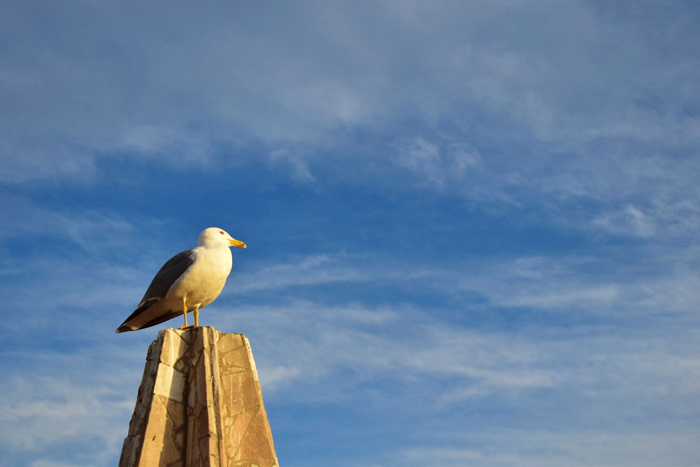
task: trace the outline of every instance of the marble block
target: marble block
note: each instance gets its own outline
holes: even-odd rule
[[[222,333],[211,327],[199,327],[188,330],[167,329],[159,332],[157,339],[150,345],[135,408],[123,446],[119,467],[279,467],[249,340],[244,335]]]

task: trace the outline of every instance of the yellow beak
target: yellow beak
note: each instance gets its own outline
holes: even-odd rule
[[[229,242],[230,242],[230,246],[234,246],[242,248],[246,248],[246,244],[244,242],[234,239],[230,239]]]

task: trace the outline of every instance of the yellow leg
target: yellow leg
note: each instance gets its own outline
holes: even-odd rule
[[[194,326],[188,326],[187,319],[187,313],[188,311],[185,298],[183,298],[183,310],[184,322],[184,326],[179,328],[182,330],[189,329],[190,329]],[[196,317],[195,320],[196,322]]]
[[[197,327],[199,326],[198,321],[198,317],[199,313],[198,308],[199,310],[199,306],[195,306],[193,313],[195,323],[194,326]]]

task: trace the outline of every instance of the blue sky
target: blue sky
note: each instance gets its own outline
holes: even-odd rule
[[[220,298],[202,312],[202,324],[248,335],[255,354],[279,459],[284,466],[699,466],[700,294],[700,157],[700,6],[692,1],[468,1],[177,2],[39,1],[0,3],[0,292],[5,302],[0,389],[0,464],[20,467],[115,466],[134,404],[148,345],[165,326],[180,326],[179,320],[136,333],[114,334],[164,261],[195,244],[200,230],[216,225],[249,245],[234,252],[234,269]]]

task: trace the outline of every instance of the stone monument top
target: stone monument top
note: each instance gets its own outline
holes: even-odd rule
[[[197,327],[189,330],[164,329],[149,347],[145,369],[135,408],[123,446],[119,467],[279,467],[263,401],[257,371],[248,339],[242,334],[221,333],[212,327]]]

